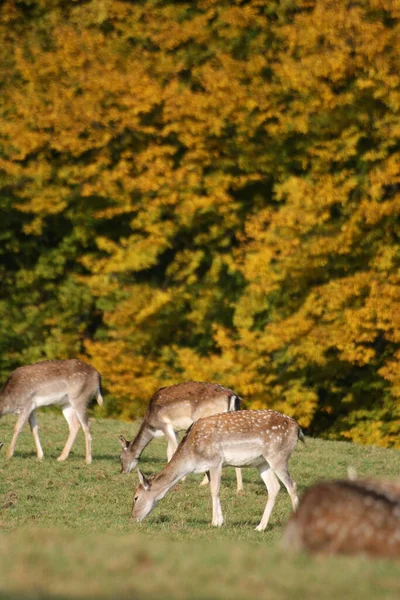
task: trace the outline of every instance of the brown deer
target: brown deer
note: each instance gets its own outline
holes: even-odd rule
[[[121,473],[129,473],[137,465],[144,449],[153,438],[165,435],[168,441],[167,456],[169,462],[178,445],[175,431],[185,430],[200,418],[226,412],[240,409],[241,398],[230,389],[217,384],[211,383],[189,381],[159,389],[151,398],[144,419],[136,436],[132,441],[127,441],[123,436],[119,437],[122,447],[121,458]],[[243,488],[241,471],[236,469],[237,491],[240,492]],[[207,475],[202,483],[208,483]]]
[[[131,516],[139,521],[145,518],[174,485],[189,473],[199,473],[209,471],[212,502],[212,526],[221,526],[224,522],[219,497],[220,480],[222,468],[227,465],[239,467],[248,466],[256,467],[268,490],[268,500],[261,521],[255,530],[262,531],[266,528],[280,487],[278,477],[286,488],[291,498],[293,510],[297,508],[298,502],[295,483],[288,472],[288,460],[299,439],[304,441],[304,437],[298,424],[294,419],[272,410],[245,410],[236,412],[229,412],[199,419],[189,429],[169,462],[159,474],[148,478],[138,469],[140,483],[135,490]]]
[[[75,439],[80,426],[82,426],[86,443],[86,463],[91,464],[91,435],[87,412],[87,406],[92,398],[96,398],[99,405],[103,402],[101,391],[101,376],[95,368],[80,360],[72,359],[70,360],[50,360],[20,367],[14,370],[9,377],[0,392],[0,416],[11,413],[18,415],[11,443],[7,452],[7,459],[13,456],[18,435],[28,420],[33,434],[38,459],[42,459],[44,455],[40,442],[35,412],[37,408],[50,405],[60,405],[68,424],[70,433],[64,448],[57,460],[62,461],[67,458]]]
[[[330,554],[364,554],[371,557],[400,557],[400,482],[371,479],[360,479],[355,481],[341,480],[319,482],[307,490],[302,499],[298,510],[289,521],[286,527],[282,541],[282,547],[286,550],[304,550],[311,553]]]

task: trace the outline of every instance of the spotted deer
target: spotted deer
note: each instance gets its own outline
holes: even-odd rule
[[[317,483],[306,491],[300,503],[299,509],[286,526],[282,540],[283,550],[305,551],[317,554],[362,554],[372,557],[400,557],[400,481],[394,481],[374,479],[360,479],[355,481],[343,480],[336,480]]]
[[[294,419],[272,410],[244,410],[236,412],[230,412],[199,419],[188,430],[170,461],[159,474],[148,478],[138,469],[140,484],[135,489],[131,518],[141,521],[153,510],[156,505],[178,481],[190,473],[198,473],[209,471],[212,502],[212,525],[220,527],[224,522],[219,497],[221,471],[224,466],[231,465],[236,467],[253,466],[257,468],[268,490],[268,500],[261,520],[256,530],[263,531],[267,526],[280,486],[278,479],[284,484],[291,498],[293,510],[297,509],[298,501],[295,483],[288,472],[288,461],[299,439],[304,440],[303,434],[298,424]]]
[[[159,389],[152,397],[140,428],[136,436],[132,441],[128,441],[121,435],[119,439],[122,446],[121,456],[121,473],[129,473],[136,467],[144,449],[153,438],[165,435],[168,441],[167,458],[169,462],[178,446],[178,442],[175,431],[185,430],[200,418],[230,411],[235,411],[240,409],[241,398],[230,389],[214,383],[188,381]],[[241,470],[237,468],[236,472],[238,493],[243,490]],[[208,483],[207,475],[202,483]]]
[[[91,452],[91,436],[87,410],[88,405],[92,398],[96,398],[99,405],[103,402],[101,391],[101,376],[95,368],[81,360],[71,359],[69,360],[49,360],[19,367],[12,372],[0,392],[0,416],[11,413],[18,415],[11,443],[7,452],[7,458],[11,458],[14,453],[17,438],[26,422],[29,421],[33,436],[39,461],[44,456],[39,437],[35,412],[37,408],[50,405],[60,405],[69,427],[69,436],[62,452],[57,461],[66,460],[81,425],[85,436],[86,448],[86,463],[90,464],[92,459]]]

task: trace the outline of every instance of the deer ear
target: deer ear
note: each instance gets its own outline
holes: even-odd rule
[[[149,480],[140,469],[137,469],[138,473],[139,480],[144,489],[147,490],[150,488],[150,482]]]
[[[129,442],[123,437],[125,436],[120,435],[119,438],[119,440],[123,449],[127,448],[129,446]]]

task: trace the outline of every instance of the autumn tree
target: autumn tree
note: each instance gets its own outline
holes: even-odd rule
[[[1,70],[0,139],[0,184],[4,190],[4,287],[0,308],[9,326],[0,341],[4,370],[15,362],[82,353],[102,371],[108,394],[108,412],[137,417],[157,387],[186,379],[213,380],[234,387],[251,407],[275,407],[294,415],[309,432],[386,445],[398,445],[399,273],[399,11],[390,0],[319,0],[279,2],[202,0],[197,2],[96,0],[85,2],[7,0],[0,9]]]

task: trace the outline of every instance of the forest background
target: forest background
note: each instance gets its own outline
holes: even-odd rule
[[[400,243],[400,49],[399,4],[394,0],[258,0],[238,1],[5,0],[0,6],[0,380],[19,365],[52,358],[80,357],[96,366],[103,375],[107,414],[128,419],[142,415],[152,393],[159,387],[190,379],[221,382],[239,392],[248,408],[271,407],[291,414],[313,435],[400,448]]]

